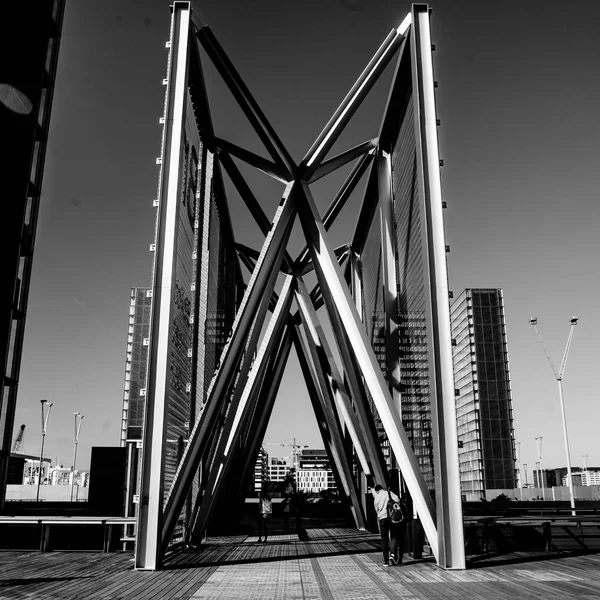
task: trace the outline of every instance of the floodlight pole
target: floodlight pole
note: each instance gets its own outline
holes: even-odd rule
[[[42,465],[44,449],[45,438],[47,427],[48,421],[53,403],[50,403],[45,399],[40,400],[41,404],[42,418],[42,435],[39,468],[36,501],[39,502],[40,487],[42,476]],[[47,404],[48,410],[45,414],[45,408]]]
[[[543,470],[542,461],[542,444],[543,438],[544,437],[540,436],[535,438],[537,446],[539,458],[539,465],[539,470],[538,485],[541,478],[541,483],[543,500],[545,501],[545,492],[544,479],[542,475]]]
[[[74,451],[72,468],[71,489],[71,502],[73,501],[73,497],[75,476],[76,461],[79,436],[84,415],[78,412],[74,413],[75,436],[74,439]],[[78,493],[77,491],[76,502]]]
[[[563,429],[567,467],[567,484],[569,489],[570,503],[573,517],[576,515],[575,503],[573,486],[570,453],[566,420],[563,389],[562,383],[565,369],[575,327],[578,322],[578,317],[573,316],[570,321],[570,330],[560,367],[557,373],[537,328],[537,317],[531,318],[529,322],[534,328],[551,367],[558,384]]]

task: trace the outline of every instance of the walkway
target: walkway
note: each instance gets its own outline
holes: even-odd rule
[[[33,553],[25,552],[0,552],[0,599],[113,600],[155,599],[168,600],[388,600],[392,599],[415,600],[454,598],[466,599],[539,600],[563,600],[600,598],[600,554],[574,555],[516,553],[495,557],[470,557],[468,571],[450,572],[438,569],[431,560],[416,562],[410,560],[401,566],[383,568],[377,536],[348,529],[309,529],[310,540],[301,542],[294,536],[275,536],[266,544],[257,544],[257,537],[223,538],[209,539],[198,551],[179,554],[170,558],[165,569],[159,572],[137,572],[133,570],[133,559],[130,553],[107,554],[70,552]]]

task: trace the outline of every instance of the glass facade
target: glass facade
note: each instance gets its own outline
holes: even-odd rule
[[[126,359],[121,439],[121,447],[128,441],[138,441],[142,439],[142,435],[144,420],[148,350],[152,296],[149,288],[131,288]]]
[[[453,303],[451,309],[452,332],[455,343],[453,350],[455,383],[458,394],[456,401],[461,485],[462,493],[468,501],[484,499],[486,489],[513,489],[516,485],[515,452],[511,388],[502,291],[498,289],[466,289]]]
[[[2,237],[3,251],[0,257],[0,267],[3,277],[2,293],[0,297],[0,353],[2,357],[3,372],[0,381],[0,507],[3,503],[12,442],[28,301],[45,159],[65,4],[64,0],[42,0],[31,7],[28,3],[10,3],[3,6],[0,47],[4,56],[2,82],[5,89],[0,115],[0,123],[4,147],[10,149],[3,157],[3,190],[2,221],[4,225]]]
[[[422,220],[422,210],[416,173],[416,142],[412,93],[409,98],[391,150],[397,289],[398,296],[397,315],[399,330],[399,344],[401,411],[403,426],[408,436],[429,490],[434,488],[433,450],[431,424],[428,335],[426,278],[427,260],[424,241],[425,232]],[[363,300],[363,320],[383,374],[387,378],[384,294],[382,275],[381,229],[379,212],[375,210],[368,226],[360,253]],[[388,441],[376,411],[369,396],[378,435],[388,467],[394,467]]]

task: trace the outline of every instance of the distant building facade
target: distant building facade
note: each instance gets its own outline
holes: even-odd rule
[[[283,459],[275,457],[269,457],[268,464],[268,477],[270,482],[283,482],[291,467],[291,464],[287,461]]]
[[[260,492],[263,490],[264,486],[269,480],[269,457],[263,447],[261,447],[258,453],[254,469],[253,486],[253,491]]]
[[[0,351],[2,371],[0,382],[0,509],[4,501],[12,442],[23,341],[44,167],[65,2],[61,0],[40,0],[36,3],[12,2],[3,4],[0,28],[0,50],[3,57],[0,102],[0,128],[5,151],[2,162],[2,188],[3,200],[1,209],[2,233],[2,251],[0,255],[0,271],[2,275],[2,292],[0,296]]]
[[[453,349],[461,487],[463,497],[470,502],[485,499],[485,489],[512,489],[516,487],[516,467],[511,387],[502,289],[465,289],[451,304],[451,321],[454,344]]]
[[[305,489],[309,487],[315,488],[306,491],[319,491],[323,489],[337,490],[337,486],[327,453],[324,449],[320,449],[302,448],[298,456],[298,462],[297,479],[298,489]]]

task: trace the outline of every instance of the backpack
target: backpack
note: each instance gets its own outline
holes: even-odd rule
[[[391,495],[388,492],[389,499],[387,505],[387,510],[388,518],[392,523],[396,524],[400,523],[404,520],[404,516],[400,502],[392,499]]]

